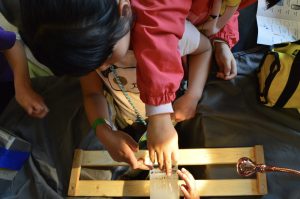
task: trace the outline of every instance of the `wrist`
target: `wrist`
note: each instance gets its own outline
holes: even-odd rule
[[[154,124],[153,123],[157,124],[166,122],[170,121],[171,123],[171,114],[169,113],[164,113],[162,114],[152,115],[148,117],[149,123],[150,125],[150,123]]]
[[[16,79],[14,81],[14,86],[17,94],[18,93],[22,93],[26,92],[30,89],[32,89],[31,84],[31,82],[29,81],[24,81]]]
[[[149,120],[157,120],[162,118],[166,118],[170,117],[170,114],[168,113],[160,113],[162,114],[158,114],[149,116]]]
[[[110,138],[113,134],[112,130],[110,126],[106,124],[101,125],[97,126],[95,131],[94,131],[96,135],[96,136],[100,141],[102,144],[106,145],[106,143],[108,143]]]
[[[197,102],[201,99],[203,91],[204,90],[200,90],[199,92],[199,88],[197,91],[190,90],[188,89],[184,94],[185,96],[193,101],[197,101]]]
[[[213,49],[217,50],[221,48],[229,48],[230,50],[230,47],[228,43],[224,40],[220,39],[214,39],[212,42]]]
[[[98,127],[105,126],[109,126],[111,130],[112,128],[112,126],[108,120],[101,118],[97,118],[93,121],[92,125],[92,129],[93,128],[95,132],[97,128]]]
[[[108,120],[101,118],[96,118],[92,124],[92,127],[97,136],[102,137],[102,135],[103,135],[109,132],[113,131],[112,125],[111,124]]]

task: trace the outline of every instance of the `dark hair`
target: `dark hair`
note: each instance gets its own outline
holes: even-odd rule
[[[56,75],[83,75],[88,73],[99,67],[109,56],[112,52],[115,44],[120,39],[130,30],[130,17],[120,17],[118,6],[116,0],[20,0],[21,6],[22,24],[20,29],[20,33],[25,43],[29,46],[37,60],[49,67]]]
[[[277,4],[277,3],[281,1],[282,0],[266,0],[267,4],[267,9],[268,9],[272,7]]]

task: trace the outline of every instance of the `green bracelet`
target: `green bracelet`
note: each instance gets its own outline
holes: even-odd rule
[[[97,120],[96,118],[92,125],[92,127],[96,133],[96,129],[98,125],[102,125],[107,123],[105,119],[101,118],[97,118]]]

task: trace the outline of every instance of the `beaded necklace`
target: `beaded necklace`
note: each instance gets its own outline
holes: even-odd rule
[[[141,115],[138,110],[135,106],[132,100],[122,83],[115,68],[116,66],[111,64],[110,69],[112,72],[117,83],[123,94],[133,109],[137,117],[137,121],[141,123],[146,126],[147,126],[147,122],[145,120]],[[139,143],[145,141],[146,139],[146,131],[139,140]]]

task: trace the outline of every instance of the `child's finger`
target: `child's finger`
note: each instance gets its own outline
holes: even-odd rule
[[[177,170],[177,174],[179,175],[180,179],[182,179],[183,181],[182,175],[184,174],[180,171],[182,170]]]
[[[32,117],[42,118],[46,116],[49,111],[47,107],[36,104],[33,106],[33,110],[31,114],[30,115],[34,116]]]
[[[42,118],[46,116],[48,112],[42,111],[43,112],[40,112],[36,113],[38,112],[34,112],[30,115],[33,117],[40,118]]]
[[[39,112],[44,110],[45,109],[43,105],[37,102],[33,102],[35,103],[32,103],[32,106],[35,112]]]
[[[49,108],[45,105],[42,107],[44,107],[44,111],[48,113],[49,112]]]
[[[192,187],[192,183],[190,179],[186,173],[185,174],[183,169],[182,168],[180,172],[179,169],[177,173],[179,174],[179,175],[181,179],[185,181],[186,185],[189,189]]]
[[[182,168],[183,173],[187,175],[187,177],[191,180],[195,180],[193,176],[189,171],[184,168]]]
[[[33,107],[29,106],[30,107],[26,107],[26,110],[29,115],[32,115],[34,111]]]
[[[224,66],[224,75],[225,77],[230,75],[231,67],[230,66],[226,66],[225,68]]]
[[[145,170],[149,170],[153,169],[153,164],[151,163],[147,163],[148,161],[146,163],[145,159],[142,158],[138,159],[139,170],[140,169]]]
[[[163,170],[164,164],[164,159],[162,151],[161,153],[156,152],[157,159],[158,161],[159,169],[162,170]]]
[[[187,175],[184,174],[181,170],[177,170],[177,174],[179,175],[180,179],[181,179],[187,184],[188,183],[188,179]]]
[[[230,59],[226,59],[224,63],[223,64],[223,68],[222,66],[223,70],[224,71],[220,71],[223,72],[224,76],[229,76],[231,72],[231,70],[232,64]]]
[[[172,167],[171,154],[167,153],[163,153],[164,159],[165,170],[168,177],[169,176],[170,176],[172,172]]]
[[[237,74],[237,70],[236,63],[234,59],[232,59],[231,62],[231,70],[230,75],[226,76],[225,75],[225,80],[229,80],[234,78]]]
[[[181,185],[180,188],[184,195],[184,197],[185,199],[189,199],[190,197],[190,195],[185,185]]]
[[[217,72],[217,73],[216,77],[222,79],[224,79],[225,78],[223,73],[221,72]]]
[[[126,153],[128,155],[124,158],[126,158],[129,165],[134,169],[138,169],[139,167],[138,161],[137,160],[133,152],[134,151],[131,151],[130,147],[129,147]]]
[[[189,185],[189,180],[187,176],[187,175],[184,174],[181,170],[177,170],[177,173],[179,176],[185,183],[187,187],[191,187]]]
[[[178,162],[179,155],[178,151],[174,151],[171,155],[172,161],[172,162],[175,166]]]
[[[155,156],[156,158],[155,154],[155,150],[154,150],[150,147],[148,147],[149,151],[150,162],[151,161],[153,163],[155,163]]]
[[[39,115],[40,118],[42,118],[46,116],[48,112],[47,110],[46,112],[45,108]]]

